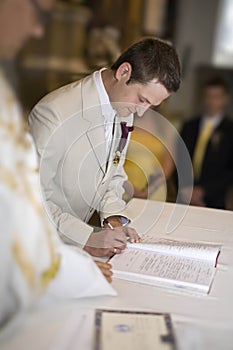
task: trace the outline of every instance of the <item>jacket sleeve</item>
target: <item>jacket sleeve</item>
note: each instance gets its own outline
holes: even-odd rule
[[[53,200],[52,192],[57,190],[54,186],[53,178],[61,165],[61,154],[63,154],[63,143],[64,133],[60,127],[61,125],[61,121],[57,112],[53,105],[41,102],[31,111],[29,118],[29,127],[35,143],[38,155],[40,159],[40,178],[43,191],[44,201],[45,207],[49,216],[56,227],[57,231],[65,242],[79,246],[81,248],[85,245],[93,229],[79,218],[66,211]],[[49,141],[56,131],[56,139],[59,140],[53,147],[47,147]],[[57,192],[62,192],[58,190]]]
[[[206,194],[206,198],[207,202],[209,200],[213,201],[218,202],[220,201],[219,205],[222,206],[221,205],[225,206],[226,196],[228,195],[228,191],[232,188],[233,184],[233,146],[232,149],[230,153],[229,154],[229,165],[227,169],[221,169],[221,180],[219,180],[219,177],[215,176],[210,177],[208,181],[204,185]],[[223,199],[224,203],[220,203]],[[202,183],[199,184],[202,185]]]

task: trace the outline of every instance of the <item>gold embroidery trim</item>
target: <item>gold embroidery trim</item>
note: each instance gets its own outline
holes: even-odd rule
[[[15,181],[15,177],[11,172],[4,168],[0,166],[0,182],[3,183],[7,184],[8,187],[12,190],[16,190],[16,189],[18,185],[16,179]]]
[[[59,256],[55,258],[55,259],[52,263],[49,269],[45,271],[42,275],[40,283],[43,288],[44,288],[48,285],[49,281],[55,277],[56,276],[59,269],[61,260],[60,256]]]
[[[26,280],[29,286],[32,287],[35,283],[35,272],[34,268],[30,262],[25,258],[23,250],[20,244],[17,240],[15,240],[12,245],[12,252],[20,269]]]
[[[21,147],[26,150],[29,149],[30,149],[31,145],[29,141],[25,138],[26,134],[25,132],[28,132],[28,130],[26,126],[26,123],[25,126],[22,122],[20,125],[20,129],[17,129],[15,124],[11,122],[2,120],[0,120],[0,125],[7,130],[5,131],[8,132],[11,138],[11,142],[12,141],[19,147]]]

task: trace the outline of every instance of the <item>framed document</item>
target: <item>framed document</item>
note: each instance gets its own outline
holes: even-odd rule
[[[97,309],[95,316],[95,350],[141,350],[173,350],[177,349],[170,315],[166,313],[162,313],[135,311],[113,310]]]

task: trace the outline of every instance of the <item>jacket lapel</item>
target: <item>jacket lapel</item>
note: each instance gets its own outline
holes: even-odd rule
[[[121,127],[120,123],[125,121],[127,124],[132,125],[133,125],[133,115],[130,117],[125,118],[116,116],[115,121],[115,126],[114,130],[113,141],[111,146],[110,153],[107,166],[105,177],[109,177],[108,176],[110,172],[113,167],[116,168],[116,167],[113,163],[114,157],[115,159],[116,154],[121,138],[122,134]],[[124,148],[123,151],[124,153]]]
[[[116,151],[118,147],[120,141],[121,135],[121,131],[119,118],[117,116],[115,119],[114,131],[113,135],[113,139],[110,150],[109,157],[107,163],[106,172],[105,177],[107,177],[111,168],[112,168],[113,162],[114,156],[115,158]]]
[[[86,135],[89,141],[93,151],[98,161],[100,167],[104,175],[105,174],[106,164],[106,146],[104,130],[104,119],[102,115],[102,112],[99,100],[98,94],[94,80],[93,75],[91,75],[83,80],[81,84],[82,103],[83,103],[82,107],[83,119],[87,120],[91,123],[86,133]]]
[[[212,134],[209,142],[209,146],[212,150],[216,152],[220,146],[222,142],[222,137],[226,128],[226,117],[224,116],[219,124],[214,130]]]
[[[113,165],[113,160],[119,144],[121,136],[121,129],[120,122],[125,121],[131,125],[133,124],[133,116],[125,118],[120,117],[116,117],[115,122],[115,126],[114,131],[113,140],[110,151],[109,159],[107,161],[106,146],[104,127],[104,117],[103,117],[99,99],[98,94],[94,80],[93,75],[84,78],[81,83],[82,107],[83,119],[87,120],[91,123],[86,133],[86,135],[89,141],[93,151],[98,161],[100,167],[103,172],[105,179]]]

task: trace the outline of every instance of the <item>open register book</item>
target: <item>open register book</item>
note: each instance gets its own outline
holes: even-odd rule
[[[111,260],[111,264],[113,267],[114,277],[121,279],[163,287],[178,288],[193,291],[200,293],[208,294],[216,271],[217,261],[220,251],[221,246],[207,243],[197,242],[184,242],[175,240],[159,239],[149,243],[128,244],[126,250],[119,255],[115,255]]]

